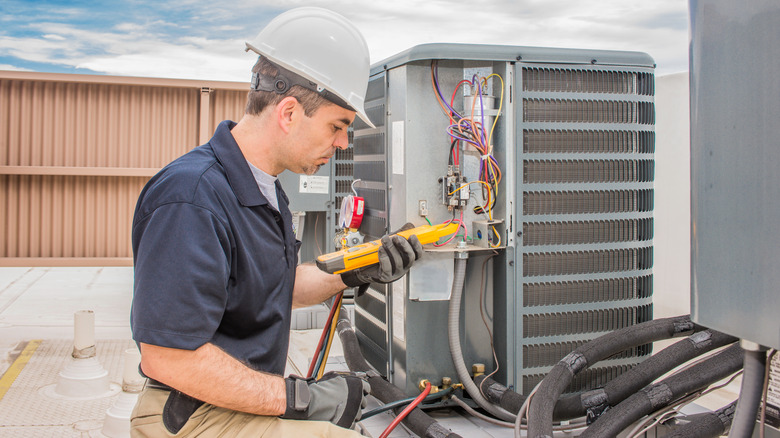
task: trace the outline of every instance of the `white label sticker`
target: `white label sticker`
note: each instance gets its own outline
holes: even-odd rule
[[[322,194],[329,194],[329,181],[330,177],[324,176],[320,176],[300,175],[299,184],[299,193]]]
[[[403,175],[405,170],[404,167],[404,156],[405,150],[404,143],[404,121],[396,121],[392,123],[391,133],[392,137],[392,158],[393,174]]]

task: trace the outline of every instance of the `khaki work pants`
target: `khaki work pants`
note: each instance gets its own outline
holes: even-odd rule
[[[165,438],[194,436],[206,438],[211,437],[225,437],[246,438],[250,437],[279,438],[287,437],[296,438],[312,437],[327,438],[362,438],[358,432],[339,427],[329,422],[288,420],[275,417],[260,416],[221,408],[208,404],[204,404],[198,408],[177,434],[171,434],[162,423],[163,408],[171,391],[149,388],[145,388],[141,394],[131,416],[131,438]]]

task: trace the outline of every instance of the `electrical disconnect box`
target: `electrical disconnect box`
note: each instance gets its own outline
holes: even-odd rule
[[[691,245],[691,309],[694,322],[769,347],[780,348],[780,321],[777,316],[780,300],[777,290],[780,274],[775,257],[780,247],[780,236],[776,231],[780,215],[777,203],[780,198],[780,149],[777,144],[780,133],[780,82],[776,78],[780,65],[777,25],[780,21],[780,8],[776,1],[762,0],[741,4],[724,0],[691,1],[690,6],[691,30]]]
[[[377,129],[355,121],[353,144],[355,189],[367,204],[360,232],[373,240],[410,222],[416,226],[452,221],[463,225],[452,239],[435,244],[404,278],[388,286],[372,285],[367,293],[356,299],[355,326],[366,359],[397,386],[414,395],[420,379],[457,378],[449,348],[447,325],[455,258],[467,258],[459,326],[465,364],[482,363],[495,379],[527,394],[558,360],[580,345],[609,331],[652,319],[652,262],[654,151],[654,60],[640,53],[454,44],[429,44],[415,47],[373,66],[365,106]],[[652,352],[647,344],[595,365],[573,381],[570,392],[598,386],[626,370]]]

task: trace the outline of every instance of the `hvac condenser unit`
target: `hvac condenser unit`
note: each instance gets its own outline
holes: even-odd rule
[[[374,285],[356,301],[355,325],[366,359],[400,388],[415,395],[420,378],[438,382],[445,376],[458,381],[450,355],[447,333],[447,317],[455,254],[467,253],[468,261],[459,328],[466,364],[483,363],[496,380],[527,394],[557,361],[576,347],[609,331],[652,319],[654,132],[654,62],[643,53],[477,45],[433,44],[418,46],[373,66],[365,105],[376,129],[356,121],[352,144],[356,192],[367,202],[361,232],[372,240],[409,222],[417,226],[456,219],[466,225],[468,232],[428,252],[404,279],[389,286]],[[651,346],[647,344],[601,362],[574,380],[570,393],[601,385],[651,354]],[[490,148],[479,150],[462,138],[475,126],[484,127],[480,143]]]

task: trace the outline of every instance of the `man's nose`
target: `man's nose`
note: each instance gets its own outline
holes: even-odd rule
[[[334,147],[344,150],[348,148],[349,144],[348,133],[346,129],[339,131],[333,144]]]

